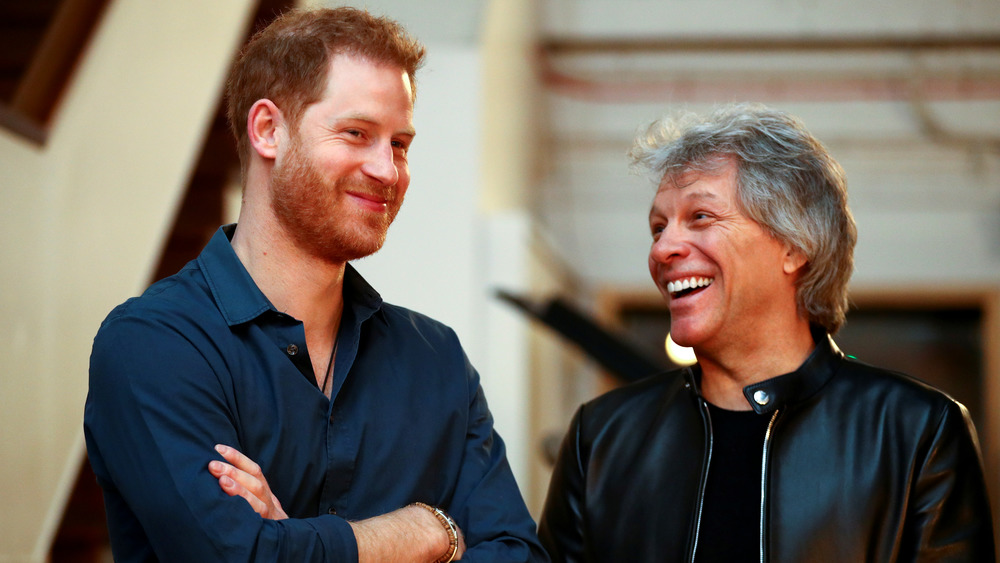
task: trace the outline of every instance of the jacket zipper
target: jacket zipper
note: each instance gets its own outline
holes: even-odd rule
[[[700,483],[695,525],[694,539],[691,550],[689,562],[694,563],[696,555],[699,540],[701,520],[708,475],[710,468],[714,441],[710,414],[709,413],[707,403],[700,401],[707,431],[707,447],[705,461]]]
[[[777,409],[773,414],[767,428],[764,441],[763,448],[761,472],[760,505],[760,563],[766,563],[766,514],[767,472],[770,449],[769,447],[775,422],[779,412]]]

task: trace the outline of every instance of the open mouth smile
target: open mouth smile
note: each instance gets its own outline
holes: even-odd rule
[[[682,298],[707,287],[714,281],[714,278],[696,277],[691,277],[672,281],[667,283],[667,289],[672,299]]]

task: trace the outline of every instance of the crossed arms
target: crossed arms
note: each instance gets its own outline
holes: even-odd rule
[[[127,314],[112,314],[95,340],[85,421],[88,455],[104,492],[116,560],[320,561],[389,560],[433,561],[448,550],[448,535],[432,513],[410,505],[418,501],[443,508],[458,523],[468,547],[458,546],[464,561],[546,561],[512,475],[474,370],[468,364],[453,333],[414,321],[421,334],[404,342],[388,341],[394,354],[407,347],[415,360],[389,369],[373,369],[371,364],[392,355],[378,348],[355,362],[365,384],[347,382],[330,415],[330,401],[299,373],[266,332],[255,335],[252,349],[260,355],[242,359],[228,335],[193,345],[190,336],[201,329],[175,326],[183,321],[142,318]],[[224,457],[213,449],[218,442],[236,447],[261,465],[245,463],[231,452]],[[227,462],[218,475],[208,469],[212,460]]]
[[[383,561],[437,561],[451,552],[450,538],[436,517],[429,511],[414,505],[409,505],[389,513],[364,520],[350,523],[358,543],[359,563]],[[236,449],[220,444],[215,449],[226,461],[212,460],[208,467],[211,474],[219,480],[220,486],[228,495],[242,497],[263,519],[280,520],[288,518],[276,496],[272,492],[259,466]],[[465,551],[464,537],[459,529],[457,548],[451,560],[460,560]]]

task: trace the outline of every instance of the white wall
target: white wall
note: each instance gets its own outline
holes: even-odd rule
[[[528,291],[533,285],[532,269],[540,249],[525,195],[531,190],[532,157],[537,141],[532,115],[530,56],[534,34],[531,1],[464,2],[458,9],[447,2],[434,3],[440,10],[415,10],[406,2],[384,0],[364,5],[398,19],[428,45],[427,65],[418,74],[418,97],[415,112],[417,139],[410,154],[412,181],[405,204],[381,252],[355,264],[388,301],[413,308],[451,325],[458,333],[472,362],[479,370],[497,428],[506,442],[509,461],[523,492],[536,489],[531,468],[538,455],[538,431],[532,417],[530,322],[494,297],[497,289]],[[444,10],[446,15],[429,19],[426,14]],[[457,20],[457,26],[443,26],[447,19]]]
[[[411,181],[402,210],[390,229],[385,246],[376,255],[357,261],[354,265],[387,300],[428,314],[452,326],[458,333],[474,361],[481,345],[473,334],[478,314],[473,308],[476,279],[475,257],[477,252],[479,136],[478,74],[479,64],[478,52],[472,47],[429,45],[426,65],[417,74],[417,97],[414,119],[417,134],[409,153]]]
[[[403,208],[390,231],[382,251],[354,264],[387,301],[412,308],[448,324],[457,331],[470,358],[479,371],[496,424],[507,445],[509,460],[519,482],[524,483],[528,469],[530,415],[525,324],[497,303],[492,293],[501,284],[527,285],[528,242],[530,227],[515,216],[495,217],[481,211],[481,160],[480,53],[475,46],[429,44],[427,65],[418,73],[418,96],[414,119],[417,136],[410,153],[411,183]]]
[[[0,561],[44,561],[83,456],[82,421],[90,348],[99,323],[113,306],[144,288],[209,121],[212,117],[228,62],[245,32],[251,1],[241,0],[152,2],[145,0],[115,0],[111,4],[54,121],[47,145],[36,148],[0,130],[0,166],[5,198],[0,211],[0,282],[0,355],[3,359],[0,391],[0,495],[6,508],[0,512]]]

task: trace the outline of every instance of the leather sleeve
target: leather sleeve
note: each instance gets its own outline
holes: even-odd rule
[[[926,454],[915,478],[900,550],[900,561],[970,562],[995,562],[993,527],[980,452],[974,427],[965,406],[950,400],[942,411],[936,428],[929,429]]]
[[[539,538],[550,556],[553,562],[578,562],[587,561],[584,541],[585,485],[586,480],[584,469],[586,462],[581,456],[581,429],[583,406],[573,416],[569,430],[563,440],[550,483],[545,504],[539,525]]]

